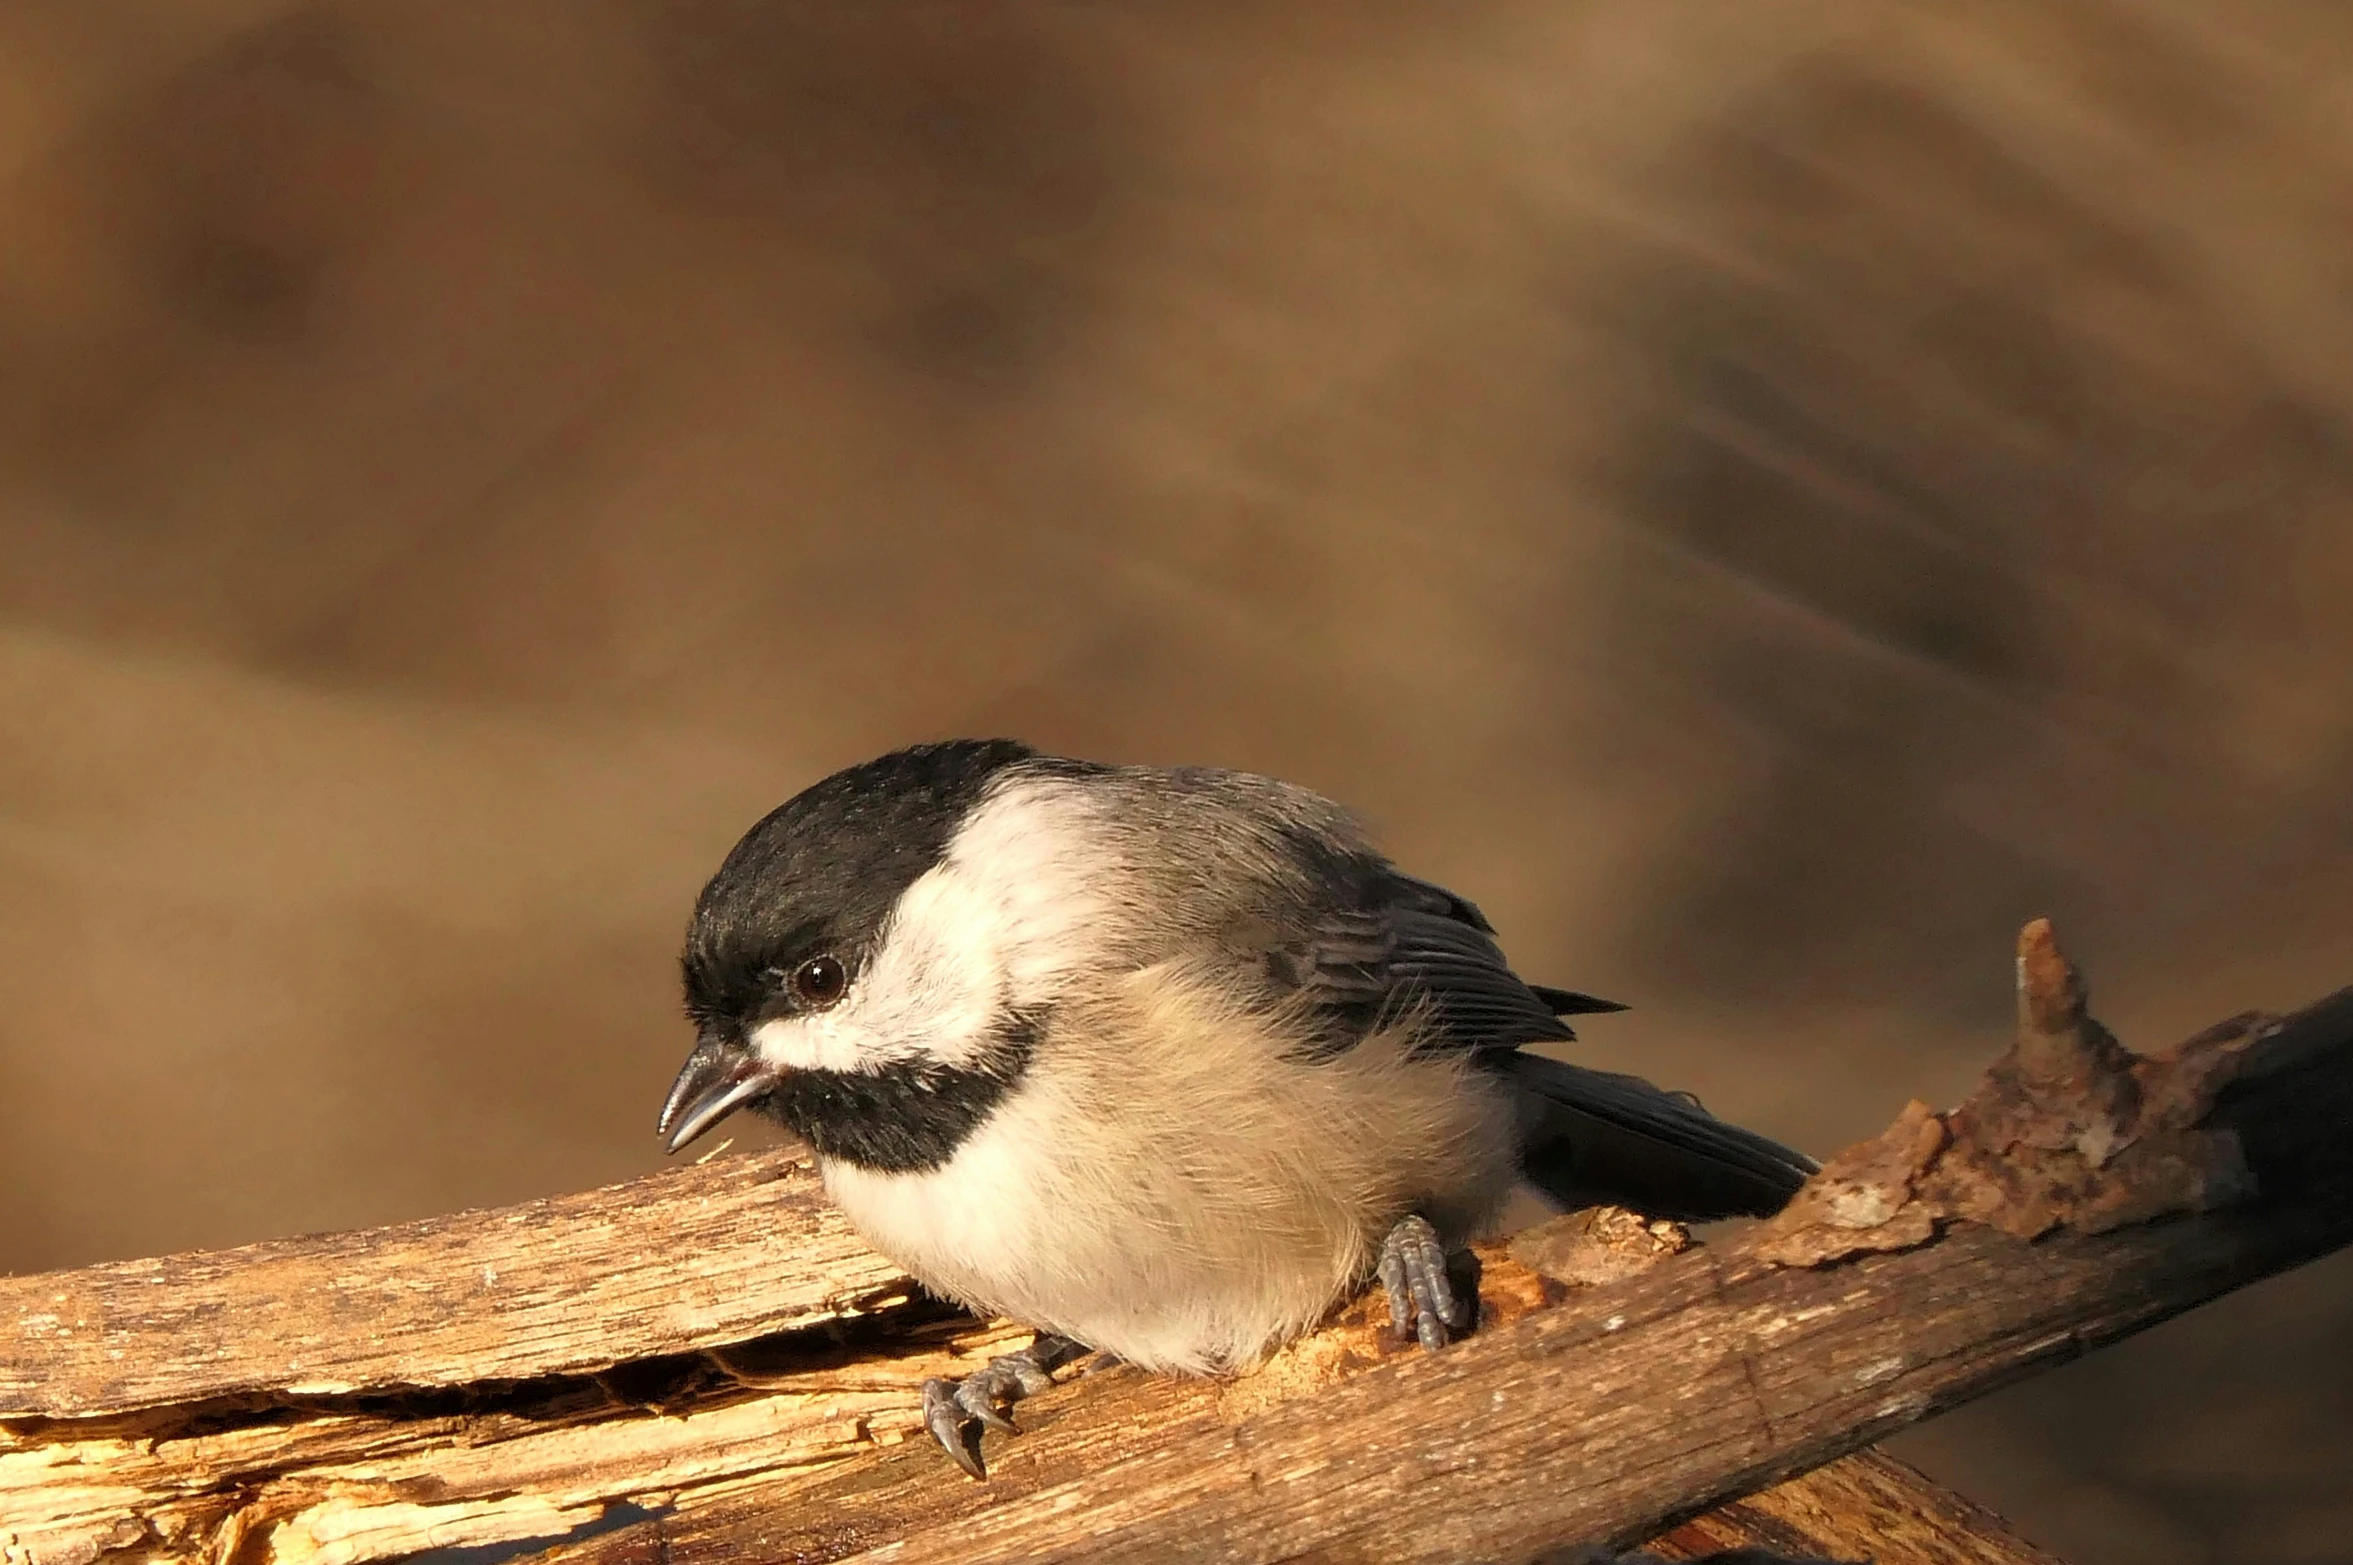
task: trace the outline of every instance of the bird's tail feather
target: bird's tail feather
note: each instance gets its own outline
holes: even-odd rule
[[[1768,1215],[1784,1206],[1817,1166],[1812,1160],[1761,1135],[1718,1120],[1688,1096],[1669,1093],[1633,1076],[1593,1070],[1522,1051],[1486,1059],[1528,1092],[1533,1101],[1523,1163],[1527,1178],[1551,1197],[1573,1207],[1605,1202],[1624,1204],[1654,1217],[1696,1222],[1743,1215]]]
[[[1579,992],[1531,984],[1527,988],[1555,1015],[1617,1013],[1629,1009],[1628,1005]]]

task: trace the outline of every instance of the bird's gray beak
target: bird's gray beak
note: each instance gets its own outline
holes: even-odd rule
[[[743,1045],[708,1033],[701,1038],[673,1084],[657,1123],[657,1133],[667,1135],[667,1150],[673,1154],[698,1138],[740,1107],[770,1091],[779,1080],[777,1073]]]

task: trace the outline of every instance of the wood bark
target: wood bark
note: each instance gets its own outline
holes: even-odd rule
[[[863,1245],[826,1201],[805,1161],[781,1154],[692,1165],[604,1189],[393,1226],[0,1280],[0,1419],[106,1415],[217,1402],[246,1404],[466,1386],[597,1371],[646,1358],[850,1320],[910,1298],[906,1276]]]
[[[2056,1558],[2020,1538],[2002,1518],[1934,1483],[1911,1467],[1877,1451],[1863,1451],[1703,1514],[1646,1543],[1642,1553],[1683,1562],[1737,1549],[1763,1550],[1786,1558],[1868,1562],[1872,1565],[2061,1565]]]
[[[1979,1512],[1849,1461],[1792,1481],[1917,1418],[2353,1239],[2353,990],[2283,1021],[2244,1017],[2153,1059],[2128,1055],[2083,1012],[2080,981],[2035,926],[2021,951],[2023,1039],[1967,1105],[1945,1116],[1914,1106],[1885,1135],[1835,1159],[1781,1219],[1707,1248],[1625,1214],[1579,1216],[1483,1254],[1481,1331],[1434,1357],[1397,1348],[1364,1300],[1254,1374],[1231,1382],[1179,1381],[1119,1370],[1067,1382],[1021,1407],[1024,1436],[990,1444],[991,1480],[969,1483],[917,1434],[916,1391],[925,1375],[968,1370],[1021,1333],[944,1311],[855,1242],[790,1157],[739,1158],[551,1202],[382,1230],[0,1281],[0,1551],[8,1565],[148,1559],[357,1562],[433,1547],[556,1538],[550,1561],[1136,1559],[1535,1560],[1578,1542],[1689,1551],[1722,1540],[1850,1557],[1865,1527],[1881,1560],[2019,1561]],[[1879,1507],[1949,1552],[1901,1554]]]

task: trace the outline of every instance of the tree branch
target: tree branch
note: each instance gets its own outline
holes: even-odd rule
[[[1626,1214],[1582,1214],[1483,1253],[1481,1331],[1438,1356],[1396,1350],[1367,1298],[1256,1373],[1232,1382],[1182,1381],[1113,1370],[1021,1404],[1027,1435],[995,1446],[989,1483],[968,1483],[919,1437],[915,1390],[928,1373],[960,1373],[1021,1335],[932,1306],[854,1240],[787,1157],[744,1158],[500,1212],[0,1283],[0,1551],[11,1565],[157,1557],[337,1565],[441,1546],[562,1537],[549,1558],[575,1562],[920,1559],[1531,1559],[1576,1540],[1685,1552],[1730,1541],[1851,1556],[1862,1525],[1882,1561],[1905,1560],[1871,1507],[1971,1541],[1914,1559],[2038,1559],[1965,1505],[1875,1462],[1847,1463],[1738,1507],[1713,1509],[1836,1459],[1909,1422],[2353,1239],[2353,990],[2283,1021],[2241,1017],[2159,1057],[2129,1055],[2085,1013],[2081,982],[2038,924],[2021,939],[2021,1040],[1963,1107],[1939,1116],[1916,1104],[1886,1134],[1835,1159],[1781,1218],[1710,1248]]]
[[[1643,1551],[1674,1560],[1694,1560],[1737,1548],[1762,1549],[1788,1557],[1870,1562],[1874,1565],[2061,1565],[2055,1558],[2018,1538],[2001,1518],[1936,1485],[1905,1464],[1876,1451],[1864,1451],[1708,1512],[1649,1542]]]
[[[908,1300],[907,1277],[862,1244],[825,1200],[809,1167],[787,1152],[674,1169],[619,1186],[394,1226],[0,1280],[0,1419],[113,1415],[218,1402],[252,1407],[372,1393],[437,1389],[595,1372],[623,1363],[851,1320]]]

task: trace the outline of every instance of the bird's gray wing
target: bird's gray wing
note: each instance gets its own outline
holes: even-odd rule
[[[1527,985],[1511,971],[1478,909],[1444,889],[1392,873],[1367,905],[1327,911],[1316,920],[1315,934],[1288,953],[1298,994],[1317,1010],[1327,1050],[1343,1051],[1388,1022],[1418,1010],[1423,1019],[1422,1046],[1466,1050],[1529,1096],[1522,1165],[1527,1178],[1566,1204],[1621,1201],[1653,1215],[1698,1220],[1775,1211],[1815,1168],[1811,1160],[1757,1133],[1720,1121],[1688,1094],[1667,1091],[1641,1079],[1520,1052],[1521,1045],[1574,1038],[1561,1016],[1623,1008],[1591,996]]]
[[[1585,995],[1529,986],[1510,969],[1485,918],[1472,903],[1440,887],[1389,870],[1361,886],[1351,902],[1318,910],[1305,936],[1276,950],[1269,965],[1280,986],[1311,1006],[1328,1049],[1350,1047],[1375,1030],[1417,1012],[1422,1017],[1424,1046],[1479,1051],[1509,1049],[1537,1041],[1574,1039],[1561,1015],[1617,1010],[1623,1007]]]

